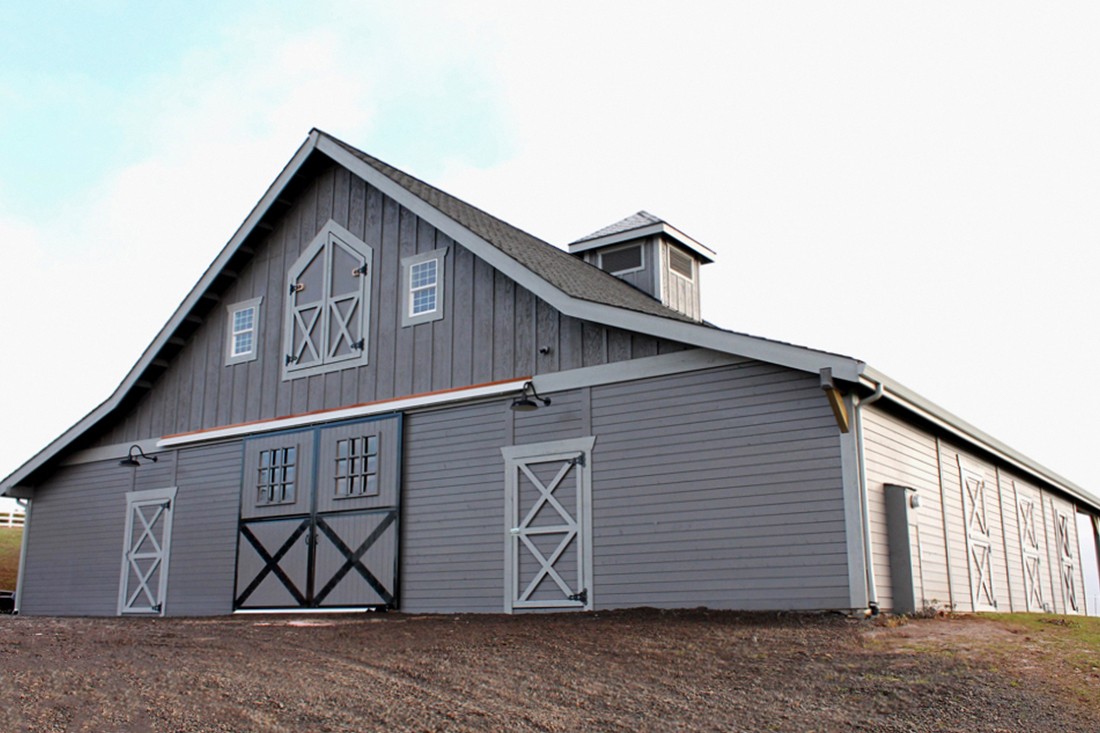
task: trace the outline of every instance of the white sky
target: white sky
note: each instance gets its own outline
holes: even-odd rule
[[[1100,495],[1100,468],[1091,458],[1099,440],[1100,391],[1094,385],[1100,305],[1100,5],[1007,3],[685,2],[427,3],[312,2],[286,5],[193,3],[170,12],[151,4],[101,0],[76,10],[66,3],[0,9],[0,355],[0,475],[7,474],[109,395],[314,125],[558,245],[643,208],[718,251],[718,262],[703,270],[704,316],[720,326],[858,357],[1090,491]]]

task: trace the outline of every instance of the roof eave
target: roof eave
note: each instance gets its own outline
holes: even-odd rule
[[[717,255],[714,251],[663,221],[586,240],[579,240],[568,245],[568,251],[572,254],[576,254],[597,248],[604,247],[657,234],[664,234],[695,254],[706,264],[712,263]]]
[[[211,285],[224,267],[254,230],[315,149],[322,133],[314,129],[292,157],[200,279],[184,299],[167,322],[111,395],[102,403],[0,482],[0,497],[17,487],[42,465],[55,457],[81,435],[111,413],[136,385],[140,378]]]
[[[890,401],[1005,462],[1087,504],[1094,509],[1100,509],[1100,499],[1080,486],[1022,454],[942,407],[882,373],[868,366],[863,371],[862,383],[870,389],[882,384],[884,397]]]

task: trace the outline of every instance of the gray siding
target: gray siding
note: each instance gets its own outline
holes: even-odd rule
[[[838,430],[815,378],[759,363],[592,389],[593,432],[597,437],[593,460],[593,499],[596,606],[601,607],[654,606],[663,607],[704,606],[743,609],[796,609],[841,608],[848,606],[848,576]]]
[[[563,315],[382,194],[340,167],[322,174],[293,201],[222,298],[151,389],[125,417],[103,431],[96,444],[105,445],[481,383],[630,359],[685,348],[678,344],[584,322]],[[330,217],[374,248],[368,366],[282,381],[286,272]],[[444,285],[445,314],[441,320],[401,327],[400,288],[401,258],[448,247]],[[226,304],[239,303],[262,295],[258,360],[225,366]]]
[[[862,411],[876,583],[882,607],[889,611],[892,601],[883,485],[890,483],[914,488],[921,498],[921,507],[916,510],[914,554],[912,558],[916,600],[919,605],[944,606],[961,611],[974,611],[975,579],[967,536],[967,519],[960,465],[985,480],[986,517],[989,524],[992,583],[997,611],[1041,610],[1028,607],[1025,583],[1025,553],[1021,529],[1023,519],[1021,501],[1033,503],[1039,551],[1043,604],[1057,613],[1083,613],[1084,579],[1079,556],[1074,504],[1059,493],[1022,477],[1014,469],[918,427],[876,406]],[[1057,513],[1067,517],[1071,556],[1063,557],[1057,544]],[[1062,582],[1062,564],[1072,565],[1077,608],[1071,608]],[[976,610],[988,610],[981,604]]]
[[[505,539],[502,446],[596,435],[593,457],[594,595],[596,608],[639,606],[762,609],[847,607],[848,593],[839,445],[835,423],[814,378],[750,361],[734,367],[554,394],[552,407],[525,414],[511,413],[507,400],[412,415],[407,418],[403,514],[402,607],[409,611],[498,611],[503,608]]]
[[[504,466],[499,448],[508,442],[509,402],[495,401],[487,403],[407,416],[405,426],[404,492],[402,498],[401,609],[413,612],[433,611],[499,612],[503,609],[504,551]]]
[[[28,541],[22,612],[35,615],[115,615],[117,608],[124,537],[126,492],[178,486],[173,523],[166,610],[169,615],[216,614],[231,611],[238,486],[240,479],[240,444],[231,444],[184,451],[177,453],[160,454],[158,462],[131,469],[119,466],[115,460],[62,468],[36,492]]]

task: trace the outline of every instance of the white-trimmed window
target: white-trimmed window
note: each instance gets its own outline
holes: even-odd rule
[[[402,259],[402,326],[409,326],[441,319],[444,315],[444,296],[445,270],[447,247]]]
[[[226,356],[225,364],[229,365],[251,361],[257,359],[259,333],[261,297],[227,306],[227,318],[225,352]]]
[[[641,244],[629,244],[624,246],[612,248],[599,252],[599,268],[611,274],[618,275],[631,273],[643,270],[645,266],[644,249]]]
[[[360,239],[330,219],[305,249],[288,273],[283,362],[283,378],[288,379],[366,364],[368,355],[369,315],[373,250]]]

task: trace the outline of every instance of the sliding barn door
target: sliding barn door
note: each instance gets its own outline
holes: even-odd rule
[[[239,609],[280,609],[397,607],[400,419],[399,415],[349,424],[287,432],[246,442],[235,605]]]

